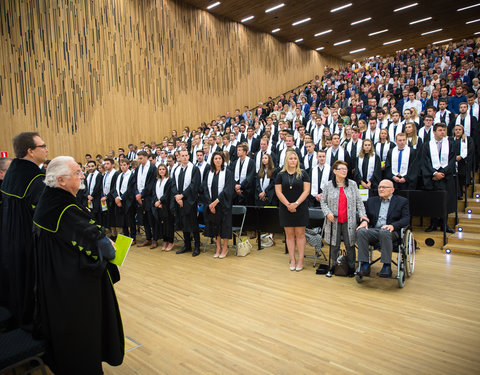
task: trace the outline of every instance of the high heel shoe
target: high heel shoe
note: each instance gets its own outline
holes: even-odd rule
[[[227,257],[228,253],[228,249],[227,251],[225,254],[221,254],[217,257],[221,259],[222,259]]]
[[[297,271],[298,272],[303,270],[303,266],[299,267],[298,265],[296,268],[295,266],[295,271]]]
[[[295,271],[296,267],[295,265],[292,266],[290,262],[289,267],[290,271]]]
[[[219,254],[215,254],[214,253],[213,258],[219,258]]]

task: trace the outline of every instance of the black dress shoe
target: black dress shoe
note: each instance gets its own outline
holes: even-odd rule
[[[431,232],[436,230],[436,226],[431,225],[425,229],[425,232]]]
[[[191,252],[193,250],[190,248],[188,248],[184,246],[181,250],[176,251],[176,254],[182,254],[187,252]]]
[[[390,278],[392,275],[391,265],[389,264],[384,264],[381,270],[378,274],[379,277],[388,278]]]
[[[448,226],[446,228],[446,232],[449,233],[455,233],[455,230],[451,228]]]
[[[361,266],[359,271],[356,273],[360,276],[369,276],[371,271],[370,263],[364,262]]]
[[[351,277],[350,278],[355,276],[355,268],[350,268],[350,266],[348,272],[347,277]]]
[[[195,249],[192,254],[192,257],[196,257],[196,256],[200,255],[200,249]]]

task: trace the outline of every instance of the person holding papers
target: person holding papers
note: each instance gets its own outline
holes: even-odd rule
[[[115,258],[115,249],[111,240],[106,237],[104,230],[85,207],[78,205],[75,197],[79,189],[84,187],[84,176],[78,164],[70,156],[60,156],[53,159],[48,167],[45,179],[46,188],[40,198],[33,219],[33,234],[35,250],[36,284],[36,310],[35,329],[47,342],[46,362],[55,374],[83,375],[88,374],[93,375],[102,374],[102,360],[114,366],[121,365],[124,355],[124,334],[119,309],[112,282],[115,277],[116,266],[111,265],[107,260]]]

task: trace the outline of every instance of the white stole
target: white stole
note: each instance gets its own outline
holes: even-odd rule
[[[339,147],[337,150],[337,160],[340,160],[345,161],[345,152],[343,148]],[[332,151],[332,147],[329,147],[326,153],[326,164],[331,165]]]
[[[126,172],[121,174],[117,177],[116,186],[117,195],[120,197],[127,189],[128,188],[128,184],[131,173],[132,173],[130,169]],[[121,187],[120,185],[120,181],[123,174],[123,179]]]
[[[224,169],[219,172],[217,196],[219,196],[221,192],[222,192],[225,186],[225,182],[226,170]],[[215,172],[209,171],[209,173],[207,179],[207,183],[209,195],[210,199],[212,199],[212,195],[211,191],[213,179]]]
[[[319,187],[323,192],[324,187],[328,181],[330,175],[331,169],[330,165],[326,164],[324,164],[322,178],[320,184],[320,188],[318,185],[318,178],[319,168],[321,167],[317,166],[317,167],[312,169],[311,188],[311,194],[314,198],[315,197],[319,194]]]
[[[157,200],[160,200],[163,196],[166,183],[169,179],[168,177],[162,180],[158,179],[156,183],[156,194]]]
[[[95,185],[96,181],[96,179],[99,173],[97,169],[93,174],[90,180],[89,189],[89,195],[92,195]]]
[[[268,178],[267,172],[267,169],[264,170],[264,176],[262,180],[261,178],[261,183],[260,185],[263,193],[266,189],[269,185],[270,183],[270,181],[272,179]]]
[[[262,153],[264,151],[260,150],[259,150],[256,155],[255,158],[256,168],[256,172],[257,174],[260,169],[261,165]],[[271,155],[271,149],[267,148],[267,149],[265,152],[266,154]]]
[[[425,135],[425,126],[423,126],[423,127],[419,129],[418,136],[418,138],[421,138],[423,142],[424,141]],[[430,129],[430,138],[432,138],[433,126],[431,126]]]
[[[402,132],[403,131],[403,127],[401,122],[398,123],[396,128],[394,131],[394,123],[392,122],[389,126],[388,133],[389,131],[389,136],[392,141],[396,140],[396,135]]]
[[[235,167],[235,172],[234,177],[235,181],[239,181],[240,184],[246,179],[247,171],[249,163],[250,158],[248,156],[244,159],[242,169],[240,172],[240,167],[241,159],[237,159],[237,161]]]
[[[141,163],[137,168],[137,190],[141,193],[143,190],[145,186],[146,178],[150,165],[148,161],[144,166]]]
[[[356,153],[355,157],[359,157],[358,156],[362,148],[363,140],[359,138],[357,142],[356,149]],[[351,154],[352,150],[353,140],[349,141],[346,147],[346,150],[350,156],[352,156]]]
[[[471,116],[467,113],[464,120],[464,126],[463,124],[465,135],[467,136],[471,136]],[[461,125],[461,115],[458,115],[456,119],[455,125]]]
[[[194,166],[191,162],[188,162],[188,163],[185,169],[185,174],[184,178],[183,191],[185,191],[191,183],[192,173]],[[182,169],[182,164],[175,169],[174,173],[175,177],[175,181],[177,189],[179,189],[178,182],[179,175]]]
[[[316,145],[322,140],[323,131],[324,129],[324,125],[321,125],[319,128],[316,124],[315,127],[313,129],[313,140]]]
[[[369,159],[366,180],[365,180],[365,176],[363,176],[363,166],[364,158],[360,157],[359,159],[358,157],[358,167],[362,180],[367,181],[370,181],[373,175],[375,166],[375,158],[375,154],[369,157]]]
[[[410,153],[411,149],[407,146],[403,149],[402,158],[400,169],[399,171],[398,168],[398,161],[400,149],[399,151],[398,146],[396,146],[392,151],[391,169],[393,177],[394,176],[400,176],[404,177],[407,176]],[[436,146],[435,144],[435,148],[436,150]]]
[[[380,142],[378,142],[375,146],[376,153],[379,157],[381,161],[385,161],[387,157],[388,153],[388,152],[390,149],[390,142],[386,141],[384,144],[383,154],[381,154],[381,147],[382,143]]]
[[[442,139],[441,152],[440,158],[438,152],[437,143],[434,137],[429,143],[430,149],[430,153],[433,169],[437,170],[441,168],[445,168],[448,164],[449,148],[449,143],[446,137]]]
[[[464,140],[460,139],[460,156],[463,158],[461,159],[466,159],[466,158],[468,154],[468,140],[466,136]]]
[[[111,189],[111,185],[112,179],[115,173],[114,169],[110,172],[106,172],[106,174],[103,179],[102,184],[103,182],[103,194],[107,196]]]
[[[317,159],[315,151],[312,155],[312,163],[311,168],[315,168],[318,164],[318,160]],[[309,155],[307,152],[304,157],[304,165],[306,170],[307,168],[308,164],[309,165],[308,161],[309,157]]]
[[[376,128],[373,135],[373,139],[372,141],[374,144],[378,142],[379,141],[380,133],[380,129],[381,128],[377,127]],[[372,139],[372,132],[370,128],[370,127],[366,130],[365,139]]]

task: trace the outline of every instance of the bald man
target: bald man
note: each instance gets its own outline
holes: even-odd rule
[[[392,273],[391,268],[391,263],[393,246],[393,242],[400,238],[400,230],[410,224],[410,217],[408,201],[407,199],[397,195],[393,195],[394,189],[393,182],[389,180],[382,180],[378,187],[378,196],[368,198],[366,210],[369,221],[362,221],[357,230],[359,269],[357,274],[361,276],[370,276],[369,249],[369,245],[372,244],[380,243],[381,259],[383,266],[378,275],[381,277],[391,277]]]

